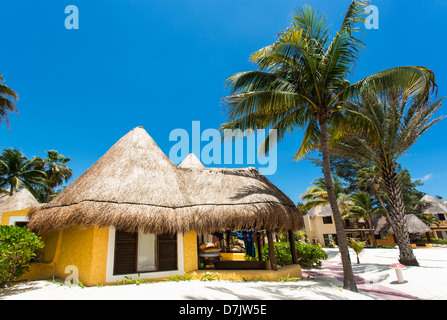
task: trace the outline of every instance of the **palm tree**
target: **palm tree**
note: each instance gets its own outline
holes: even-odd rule
[[[383,212],[383,208],[376,208],[374,207],[372,199],[370,195],[364,192],[360,191],[360,192],[352,194],[348,197],[347,201],[349,208],[347,212],[346,217],[350,217],[363,218],[367,221],[369,230],[370,230],[370,235],[372,242],[374,248],[377,248],[377,244],[375,238],[372,220],[372,216]]]
[[[27,159],[21,151],[14,148],[5,148],[0,156],[0,187],[5,187],[9,186],[10,191],[9,193],[11,197],[14,193],[14,191],[19,189],[24,186],[25,186],[31,189],[34,187],[43,185],[45,176],[45,172],[39,170],[39,166],[40,162],[38,158],[34,157],[31,159]]]
[[[312,186],[307,189],[299,198],[305,201],[307,201],[300,206],[300,211],[306,211],[314,207],[323,206],[329,204],[329,199],[326,184],[324,178],[317,178],[312,182]],[[337,203],[340,210],[342,212],[346,211],[349,208],[346,202],[348,195],[344,193],[344,188],[343,181],[337,176],[333,174],[333,185],[335,194],[337,199]]]
[[[425,99],[408,99],[405,93],[388,95],[387,99],[379,97],[375,94],[365,94],[360,103],[351,103],[347,105],[351,117],[355,115],[361,118],[368,130],[359,130],[353,126],[346,128],[349,132],[333,143],[332,147],[338,154],[363,160],[368,161],[379,169],[380,175],[387,197],[387,209],[392,227],[396,236],[400,251],[400,263],[407,265],[419,265],[412,251],[407,225],[404,218],[405,214],[405,207],[401,190],[401,186],[397,174],[398,158],[408,150],[424,132],[444,117],[431,119],[441,106],[442,99],[432,102]]]
[[[45,197],[46,197],[45,201],[49,203],[51,195],[55,193],[54,189],[59,186],[63,184],[64,180],[66,183],[72,176],[72,170],[66,164],[71,161],[71,158],[63,156],[54,150],[47,150],[47,158],[41,159],[42,163],[41,164],[46,175],[47,176],[45,185],[46,193]]]
[[[9,128],[8,112],[17,112],[16,105],[18,98],[17,93],[15,92],[9,87],[4,84],[4,80],[1,74],[0,75],[0,121],[5,121]]]
[[[412,88],[409,93],[423,99],[435,85],[433,73],[428,68],[413,66],[392,68],[372,75],[351,84],[348,80],[365,44],[357,37],[362,28],[358,26],[365,21],[364,14],[367,1],[354,1],[349,5],[340,28],[331,39],[329,34],[330,28],[325,16],[308,6],[304,6],[295,12],[291,26],[279,34],[279,38],[275,43],[252,54],[250,59],[260,70],[237,73],[226,81],[232,93],[223,99],[228,121],[220,127],[224,132],[224,139],[231,130],[260,129],[273,128],[278,140],[282,140],[286,134],[305,127],[303,139],[294,159],[298,161],[317,149],[321,152],[323,160],[323,171],[338,238],[344,276],[343,288],[357,291],[352,270],[344,227],[333,189],[329,153],[329,137],[336,132],[341,120],[345,120],[341,116],[347,99],[358,97],[363,90],[386,92],[392,89]],[[269,134],[263,144],[261,152],[268,152],[271,137]]]
[[[349,245],[354,251],[356,254],[357,259],[357,263],[360,264],[359,255],[363,252],[366,242],[362,241],[357,241],[353,238],[350,238]]]

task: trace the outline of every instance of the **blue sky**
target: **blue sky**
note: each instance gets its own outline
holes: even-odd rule
[[[221,98],[228,93],[224,86],[225,80],[234,73],[254,69],[247,59],[251,53],[273,42],[277,33],[288,26],[293,10],[303,4],[309,4],[325,12],[336,30],[350,1],[346,0],[295,1],[279,0],[178,0],[153,1],[131,0],[80,0],[30,1],[17,0],[2,3],[0,14],[0,27],[2,31],[2,49],[0,53],[0,70],[7,84],[19,94],[18,115],[10,115],[11,132],[4,124],[0,125],[0,148],[18,147],[28,156],[44,156],[44,150],[54,149],[71,158],[74,178],[78,177],[112,146],[121,137],[136,126],[143,126],[167,155],[174,142],[168,140],[170,132],[178,127],[191,131],[192,121],[200,121],[201,129],[218,128],[225,120],[221,106]],[[447,74],[444,56],[446,48],[444,19],[447,15],[447,5],[445,1],[382,0],[370,2],[379,8],[379,30],[367,30],[364,39],[367,46],[350,80],[355,81],[365,76],[391,67],[407,65],[422,65],[434,70],[439,88],[438,97],[446,96]],[[419,190],[435,195],[447,196],[446,143],[447,119],[425,134],[400,162],[409,169],[413,178],[424,178],[424,185]],[[287,137],[278,147],[278,168],[276,174],[268,177],[295,202],[314,179],[322,175],[320,169],[307,161],[293,162],[292,158],[300,144],[302,132],[298,132]],[[64,8],[69,5],[76,5],[79,10],[79,30],[66,30]],[[443,106],[439,115],[446,113]]]

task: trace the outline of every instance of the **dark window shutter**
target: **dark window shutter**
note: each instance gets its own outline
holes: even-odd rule
[[[136,272],[137,252],[137,245],[138,233],[129,233],[120,231],[116,231],[115,240],[114,270],[113,274],[116,275],[134,273]]]
[[[178,270],[177,261],[177,235],[162,234],[158,236],[158,270],[161,271]]]

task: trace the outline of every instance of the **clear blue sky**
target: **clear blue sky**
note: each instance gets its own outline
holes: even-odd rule
[[[350,0],[344,0],[238,0],[175,0],[153,1],[131,0],[82,0],[28,1],[19,0],[2,2],[0,13],[0,27],[2,31],[2,41],[0,53],[0,70],[8,85],[18,92],[20,99],[17,106],[20,116],[10,115],[11,133],[4,124],[0,125],[1,147],[18,147],[28,156],[44,156],[44,150],[54,149],[71,158],[74,178],[78,177],[114,144],[122,136],[136,126],[143,126],[167,155],[174,142],[169,141],[169,134],[175,127],[190,130],[192,121],[200,121],[202,129],[219,127],[225,120],[221,108],[221,98],[227,94],[224,85],[225,80],[234,73],[254,69],[248,61],[250,53],[273,42],[277,33],[288,26],[293,10],[303,4],[309,4],[326,12],[329,19],[337,29]],[[381,0],[370,2],[379,8],[380,16],[379,30],[367,30],[364,38],[367,48],[357,65],[352,81],[387,68],[406,65],[425,65],[435,72],[440,97],[447,95],[447,73],[445,60],[447,3],[441,0],[421,1]],[[401,161],[402,165],[410,170],[412,178],[424,178],[424,186],[418,189],[431,194],[447,197],[447,153],[446,149],[447,119],[424,135]],[[307,161],[293,162],[292,158],[299,146],[302,133],[299,132],[286,138],[278,147],[278,171],[270,179],[296,202],[298,197],[321,172]],[[66,30],[64,8],[69,5],[76,5],[79,9],[79,30]],[[446,114],[444,106],[439,114]]]

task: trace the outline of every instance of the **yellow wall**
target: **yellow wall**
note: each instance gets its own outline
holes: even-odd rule
[[[63,233],[59,259],[56,263],[55,272],[56,277],[64,279],[72,272],[65,273],[67,266],[75,266],[79,272],[79,280],[84,284],[88,286],[94,285],[106,282],[107,253],[108,247],[108,228],[104,228],[90,227],[86,229],[78,227],[71,227],[73,228],[64,229]]]
[[[308,239],[313,242],[314,238],[320,245],[325,246],[324,234],[336,234],[335,223],[329,224],[323,224],[323,218],[317,216],[311,219],[306,214],[304,217],[305,229]]]
[[[193,231],[183,235],[183,251],[184,267],[184,271],[187,272],[191,271],[196,270],[198,269],[198,265],[197,244],[197,236],[196,232]]]
[[[394,236],[391,234],[386,234],[386,239],[376,239],[376,242],[378,246],[393,246],[397,245],[397,244],[394,239]]]

